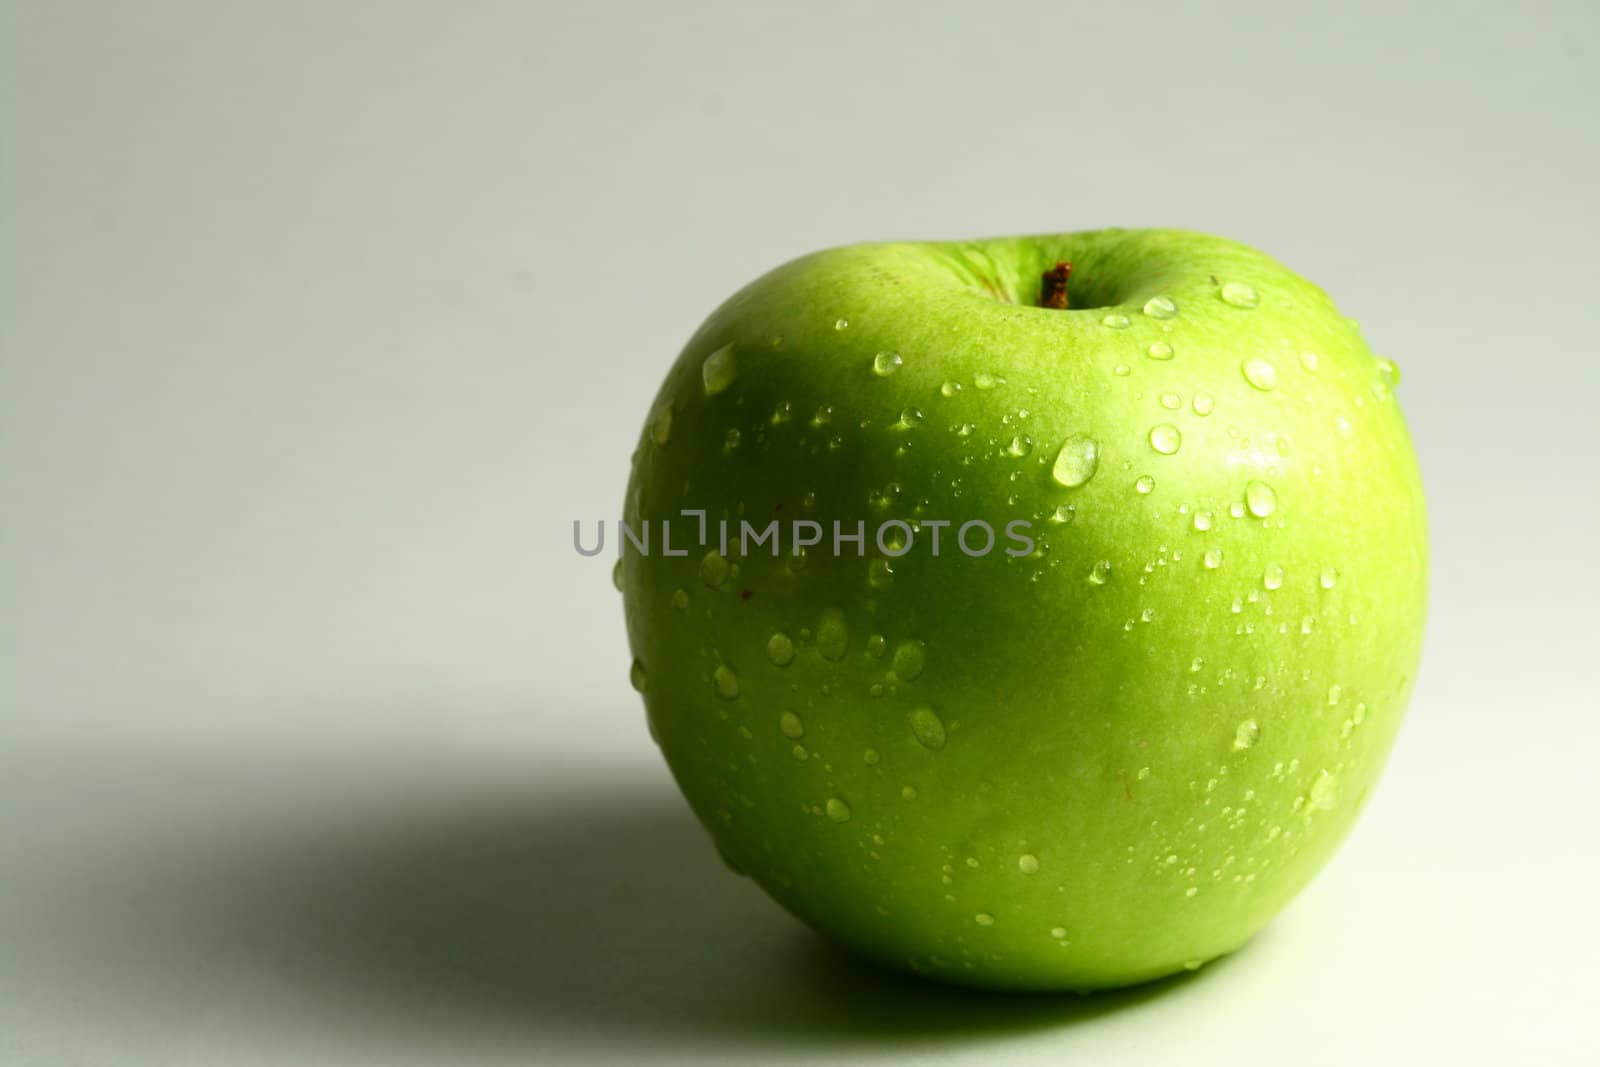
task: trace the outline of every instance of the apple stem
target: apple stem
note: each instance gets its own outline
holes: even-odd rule
[[[1065,309],[1069,308],[1068,295],[1068,282],[1073,265],[1066,261],[1058,261],[1053,268],[1042,273],[1039,307],[1053,309]]]

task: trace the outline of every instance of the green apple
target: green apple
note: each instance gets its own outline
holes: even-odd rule
[[[623,514],[634,537],[648,523],[646,552],[630,541],[619,565],[636,684],[667,765],[726,860],[815,929],[882,963],[959,983],[1024,990],[1093,989],[1150,980],[1234,951],[1265,925],[1326,862],[1368,798],[1394,739],[1418,661],[1425,605],[1425,518],[1418,471],[1393,391],[1398,375],[1321,290],[1260,252],[1220,238],[1174,230],[1111,230],[972,242],[866,244],[820,252],[780,266],[730,298],[696,333],[666,378],[639,440]],[[741,547],[737,533],[776,520],[780,539]]]

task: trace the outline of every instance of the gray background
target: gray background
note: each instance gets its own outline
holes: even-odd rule
[[[0,4],[0,1060],[7,1064],[581,1062],[1353,1062],[1595,1062],[1597,811],[1596,344],[1597,9],[1591,4],[1290,4],[696,4]],[[725,874],[675,794],[641,723],[608,565],[571,554],[570,519],[616,515],[635,433],[662,372],[699,320],[732,289],[781,260],[820,246],[869,238],[974,236],[1109,225],[1189,225],[1260,245],[1327,287],[1406,374],[1401,391],[1430,490],[1435,583],[1425,667],[1385,784],[1335,864],[1246,952],[1166,988],[1087,1000],[985,998],[918,986],[842,963],[746,884]]]

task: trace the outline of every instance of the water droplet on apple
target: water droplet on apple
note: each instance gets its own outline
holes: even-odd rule
[[[1201,392],[1194,396],[1191,406],[1195,414],[1202,417],[1208,416],[1214,409],[1214,400],[1209,394]]]
[[[1099,447],[1096,441],[1084,435],[1078,435],[1068,439],[1061,447],[1052,468],[1052,476],[1058,484],[1070,488],[1082,486],[1093,477],[1098,467]]]
[[[687,591],[681,588],[677,588],[673,593],[671,597],[671,604],[675,609],[684,610],[688,608],[690,601]]]
[[[1300,628],[1301,635],[1309,635],[1313,632],[1315,624],[1315,620],[1313,616],[1307,615],[1302,617]]]
[[[779,718],[779,729],[784,736],[792,740],[797,740],[804,736],[805,731],[803,722],[797,714],[791,711],[784,711]]]
[[[1110,313],[1102,317],[1102,325],[1112,329],[1125,329],[1130,325],[1130,321],[1128,317],[1120,313]]]
[[[1334,706],[1338,704],[1342,696],[1342,686],[1335,684],[1329,687],[1327,695],[1327,705]]]
[[[1033,437],[1026,435],[1018,435],[1013,437],[1006,450],[1009,456],[1022,457],[1030,454],[1034,446]]]
[[[1018,865],[1021,872],[1030,875],[1037,873],[1040,868],[1040,863],[1036,856],[1029,854],[1022,854],[1018,860]]]
[[[941,395],[946,398],[952,398],[958,395],[962,389],[961,383],[951,380],[945,380],[940,388]]]
[[[740,445],[742,441],[742,432],[737,428],[730,428],[725,432],[723,449],[724,453],[730,453],[736,450]]]
[[[829,404],[824,404],[819,407],[814,414],[811,420],[811,426],[814,428],[820,428],[824,426],[829,425],[832,421],[834,410],[833,406]]]
[[[1263,576],[1263,587],[1269,590],[1277,590],[1282,586],[1285,572],[1283,567],[1276,563],[1271,563],[1265,569]]]
[[[1224,558],[1222,549],[1217,547],[1212,547],[1207,550],[1202,557],[1204,567],[1208,569],[1216,569],[1220,567]]]
[[[911,785],[906,785],[901,790],[901,796],[904,801],[911,801],[917,799],[919,793],[915,786]]]
[[[1299,356],[1299,360],[1303,368],[1309,373],[1316,373],[1319,368],[1320,360],[1317,353],[1310,351],[1302,351]]]
[[[648,679],[646,669],[640,660],[636,658],[632,660],[630,668],[630,683],[637,692],[644,693],[647,687]]]
[[[839,317],[834,324],[834,329],[837,331],[842,331],[848,328],[849,324],[848,320]]]
[[[1057,505],[1051,514],[1050,521],[1056,524],[1065,524],[1071,522],[1075,514],[1075,507],[1067,504]]]
[[[993,926],[995,922],[995,918],[990,914],[980,912],[975,915],[975,920],[978,925],[986,927]]]
[[[701,562],[699,569],[699,573],[702,580],[707,586],[714,588],[722,586],[728,579],[731,568],[727,559],[713,549],[706,553]]]
[[[1232,306],[1244,309],[1251,309],[1257,307],[1259,300],[1258,294],[1254,287],[1247,283],[1230,281],[1222,285],[1219,291],[1220,298],[1226,303]]]
[[[902,410],[900,418],[893,428],[901,431],[912,429],[922,422],[925,414],[918,407],[908,407]]]
[[[1277,504],[1275,491],[1263,481],[1251,480],[1245,486],[1245,501],[1247,509],[1255,517],[1264,518],[1274,513]]]
[[[1113,565],[1107,560],[1100,560],[1093,565],[1088,577],[1090,583],[1096,585],[1105,585],[1109,580]]]
[[[912,681],[921,674],[925,666],[925,654],[922,642],[914,640],[904,640],[897,645],[892,661],[892,668],[896,677],[902,681]]]
[[[1182,404],[1181,396],[1174,392],[1167,392],[1162,395],[1160,399],[1161,405],[1168,410],[1179,410]]]
[[[1253,357],[1242,362],[1241,368],[1244,378],[1254,388],[1261,391],[1269,391],[1275,388],[1278,380],[1276,369],[1271,363],[1261,357]]]
[[[868,565],[868,584],[871,588],[880,590],[890,588],[894,581],[892,564],[886,559],[874,559]]]
[[[1150,344],[1147,349],[1148,356],[1152,359],[1163,361],[1172,359],[1174,355],[1174,349],[1172,345],[1164,341],[1158,340]]]
[[[869,747],[863,751],[863,762],[868,765],[875,765],[879,763],[880,759],[880,755],[876,749]]]
[[[923,706],[915,709],[909,714],[909,722],[914,736],[918,743],[930,750],[937,751],[945,746],[947,738],[944,723],[931,707]]]
[[[831,611],[824,614],[817,630],[816,641],[818,652],[825,658],[831,661],[841,660],[845,654],[848,642],[848,629],[841,614],[836,611]]]
[[[1236,750],[1245,750],[1251,748],[1257,741],[1259,734],[1259,725],[1253,720],[1243,720],[1237,727],[1232,746]]]
[[[1385,386],[1391,389],[1397,386],[1400,381],[1400,369],[1394,361],[1387,358],[1380,357],[1377,361],[1377,367],[1380,379]]]
[[[781,401],[776,406],[769,420],[772,426],[784,425],[792,419],[792,403],[788,401]]]
[[[1177,313],[1177,305],[1171,298],[1164,296],[1156,296],[1148,300],[1143,307],[1144,314],[1153,318],[1164,320],[1173,318]]]
[[[737,377],[737,368],[735,364],[732,344],[719,348],[706,357],[701,368],[704,391],[708,397],[721,393],[729,387]]]
[[[1125,364],[1118,363],[1113,369],[1113,373],[1117,376],[1126,377],[1131,373],[1131,369]]]
[[[866,648],[870,656],[876,659],[881,658],[885,653],[887,646],[886,640],[882,634],[873,633],[867,638]]]
[[[1324,769],[1313,782],[1308,793],[1309,800],[1313,809],[1322,810],[1330,810],[1337,806],[1338,800],[1338,781],[1337,776]]]
[[[712,676],[713,684],[717,696],[725,700],[731,700],[738,697],[740,690],[737,676],[733,670],[725,664],[719,664],[715,669]]]
[[[651,437],[657,446],[665,446],[670,439],[673,417],[671,405],[667,405],[659,410],[653,418],[651,426]]]
[[[795,652],[792,640],[785,633],[776,632],[769,639],[766,646],[766,652],[769,659],[772,663],[780,667],[789,665],[793,660]]]
[[[1208,510],[1201,510],[1196,512],[1193,516],[1192,523],[1195,530],[1202,532],[1208,531],[1212,528],[1213,522],[1213,513]]]
[[[901,355],[895,352],[881,351],[873,358],[873,372],[880,377],[886,377],[895,373],[902,366],[903,362]]]
[[[1135,480],[1135,488],[1138,493],[1142,495],[1147,495],[1152,491],[1155,485],[1155,480],[1150,475],[1144,475]]]
[[[1338,577],[1338,570],[1331,565],[1322,567],[1319,577],[1319,585],[1325,590],[1331,590],[1336,584]]]
[[[973,382],[976,389],[983,390],[989,390],[1000,384],[1004,384],[1004,378],[992,374],[987,372],[978,372],[974,375]]]
[[[828,819],[836,823],[842,823],[848,821],[851,817],[852,812],[850,806],[843,800],[837,797],[831,797],[826,801],[825,809]]]
[[[1162,423],[1152,428],[1149,433],[1149,442],[1152,448],[1157,452],[1164,455],[1171,455],[1177,452],[1181,446],[1181,434],[1177,427],[1169,423]]]

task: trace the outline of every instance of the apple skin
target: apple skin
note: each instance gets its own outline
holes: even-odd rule
[[[632,526],[700,508],[716,519],[867,521],[866,555],[816,546],[801,561],[760,548],[721,560],[627,551],[618,566],[635,669],[651,729],[679,786],[727,862],[816,930],[883,964],[962,984],[1021,990],[1089,990],[1153,980],[1235,950],[1263,927],[1327,861],[1367,799],[1392,746],[1419,658],[1426,598],[1425,514],[1418,469],[1393,392],[1395,365],[1376,358],[1324,292],[1260,252],[1224,239],[1176,230],[1111,230],[963,243],[873,243],[824,251],[783,265],[731,297],[694,335],[661,387],[636,450],[623,516]],[[887,518],[1033,522],[1034,554],[966,557],[947,528],[935,559],[923,531],[901,559],[882,560],[871,532]],[[1057,452],[1087,438],[1099,448],[1093,476],[1071,488],[1055,476]],[[1073,263],[1069,311],[1035,307],[1041,274],[1061,259]],[[695,538],[694,519],[673,523],[674,549]]]

